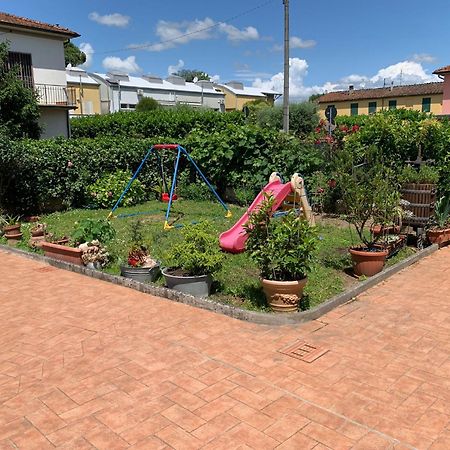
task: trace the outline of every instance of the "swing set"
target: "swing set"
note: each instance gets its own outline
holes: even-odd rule
[[[156,144],[150,148],[126,186],[124,190],[108,215],[108,219],[114,217],[114,213],[121,203],[123,199],[145,164],[149,157],[153,154],[155,155],[159,166],[163,184],[162,201],[168,201],[168,205],[165,216],[164,229],[167,230],[175,227],[168,222],[173,201],[177,199],[175,191],[180,160],[183,155],[195,169],[210,190],[225,210],[227,218],[232,216],[231,211],[221,198],[205,176],[187,150],[178,144]],[[167,195],[168,188],[164,174],[163,160],[158,152],[164,150],[176,150],[177,152],[171,186],[170,187],[170,193]]]

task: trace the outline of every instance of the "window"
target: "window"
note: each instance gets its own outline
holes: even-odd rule
[[[397,100],[389,100],[388,107],[389,110],[393,110],[397,109]]]
[[[422,112],[430,112],[431,110],[431,98],[427,97],[429,98],[423,98],[422,101]]]
[[[34,84],[33,77],[32,65],[31,54],[15,52],[8,52],[7,68],[11,70],[14,68],[17,72],[18,76],[24,83],[25,87],[33,88]]]
[[[351,103],[350,107],[351,111],[351,116],[355,116],[358,115],[358,103]]]
[[[369,102],[368,105],[368,110],[369,114],[373,114],[376,113],[377,107],[377,103],[376,101],[374,102]]]

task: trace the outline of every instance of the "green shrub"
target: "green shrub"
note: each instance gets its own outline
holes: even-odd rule
[[[115,230],[110,221],[106,219],[84,219],[75,224],[75,228],[71,236],[72,240],[77,244],[97,240],[104,244],[106,243],[115,237]]]
[[[224,256],[220,249],[216,232],[211,226],[210,222],[205,221],[200,223],[186,226],[181,230],[182,240],[172,246],[167,255],[167,263],[169,267],[181,269],[191,276],[213,274],[219,271],[223,265]]]
[[[156,100],[151,97],[143,97],[138,103],[136,106],[136,112],[143,112],[152,111],[156,110],[160,108],[160,104]]]
[[[113,206],[127,185],[131,178],[132,174],[128,171],[118,170],[114,172],[105,174],[94,183],[88,186],[87,191],[87,196],[91,198],[91,202],[94,207],[101,208],[109,208]],[[123,207],[132,206],[144,202],[146,198],[144,187],[138,179],[135,179],[126,194],[121,203]]]
[[[303,279],[311,269],[314,253],[317,243],[317,238],[313,229],[306,220],[298,216],[293,210],[281,218],[273,218],[273,209],[274,197],[267,196],[257,211],[251,214],[248,222],[245,227],[248,237],[246,244],[246,249],[259,268],[262,277],[269,280],[280,281],[295,281]]]

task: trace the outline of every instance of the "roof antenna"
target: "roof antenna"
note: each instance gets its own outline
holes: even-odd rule
[[[401,70],[400,76],[400,80],[399,82],[400,86],[402,86],[403,76],[403,70]]]

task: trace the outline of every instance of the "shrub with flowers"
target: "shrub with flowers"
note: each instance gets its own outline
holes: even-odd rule
[[[323,118],[315,129],[316,136],[315,137],[315,144],[317,145],[326,144],[330,146],[330,152],[343,148],[344,143],[348,136],[358,132],[360,130],[360,126],[356,124],[351,126],[343,125],[338,126],[333,130],[331,134],[328,132],[327,123]]]
[[[87,187],[87,194],[90,198],[91,203],[94,207],[103,208],[109,208],[113,206],[125,188],[131,177],[131,173],[121,170],[117,170],[116,172],[105,174],[94,183]],[[143,184],[138,180],[136,178],[122,201],[121,206],[132,206],[143,202],[147,200]]]

